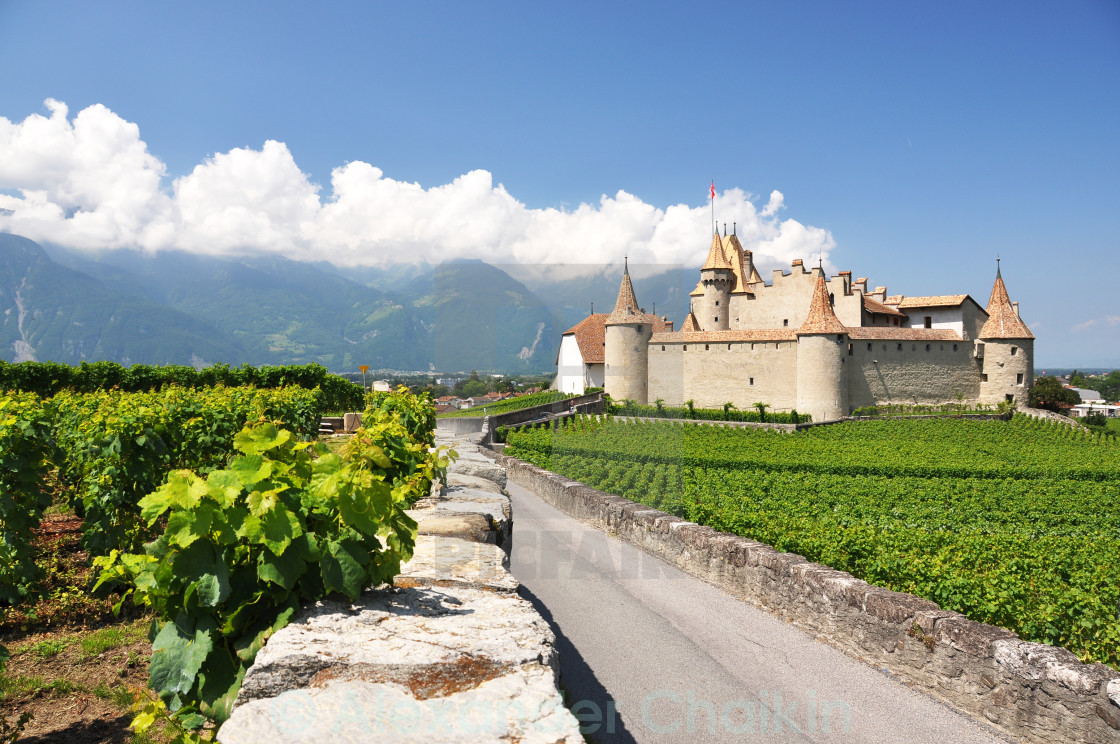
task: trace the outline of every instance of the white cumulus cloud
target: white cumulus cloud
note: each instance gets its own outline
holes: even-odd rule
[[[355,160],[332,170],[329,194],[302,172],[285,143],[269,140],[260,149],[240,148],[216,154],[169,184],[164,164],[148,150],[138,127],[98,103],[71,117],[65,103],[47,99],[48,116],[32,114],[19,123],[0,118],[0,229],[82,250],[129,247],[150,251],[174,249],[221,255],[276,253],[298,260],[325,260],[344,266],[431,262],[467,257],[508,264],[604,266],[626,255],[636,264],[695,266],[703,262],[711,238],[711,204],[657,207],[623,190],[571,209],[529,209],[483,170],[470,171],[447,184],[428,186],[391,179],[373,165]],[[828,231],[778,216],[786,209],[782,192],[774,191],[760,208],[751,194],[733,187],[716,194],[715,213],[754,253],[761,272],[788,265],[793,258],[826,260],[836,244]]]

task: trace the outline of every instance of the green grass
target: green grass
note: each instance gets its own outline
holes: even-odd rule
[[[107,627],[96,631],[80,641],[83,657],[88,658],[98,656],[107,651],[148,639],[145,630],[139,622],[130,626],[120,627]]]
[[[67,694],[82,689],[80,685],[65,679],[55,679],[48,681],[42,677],[36,676],[27,676],[19,675],[15,677],[0,675],[0,701],[15,697],[32,693],[45,693],[56,692],[62,694]]]
[[[124,710],[130,710],[135,700],[135,693],[122,684],[118,684],[111,687],[105,683],[100,683],[92,689],[92,693],[97,697],[112,703]]]
[[[71,643],[64,639],[62,640],[45,640],[19,650],[19,653],[32,653],[41,658],[45,659],[55,656],[65,649]]]

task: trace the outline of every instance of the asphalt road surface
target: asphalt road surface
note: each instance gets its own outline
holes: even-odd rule
[[[764,612],[690,576],[623,541],[575,521],[517,485],[509,483],[514,515],[512,569],[525,595],[552,626],[560,653],[561,685],[585,731],[595,742],[867,742],[959,744],[1008,742],[991,729],[904,685],[885,671],[864,665]]]

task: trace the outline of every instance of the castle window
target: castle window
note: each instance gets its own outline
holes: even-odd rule
[[[867,351],[872,351],[872,345],[873,344],[869,343],[867,345]]]
[[[850,343],[848,345],[848,356],[852,356],[854,351],[853,347],[854,345]]]
[[[899,324],[899,319],[894,317],[893,322],[894,320],[893,325],[898,326]]]
[[[665,351],[666,349],[666,348],[663,344],[661,347],[661,351]]]
[[[719,320],[718,316],[714,318],[714,322],[718,323],[719,321]]]
[[[789,323],[788,319],[783,319],[783,326],[787,326],[787,328]]]
[[[912,351],[916,351],[916,344],[912,344]]]
[[[683,351],[687,351],[687,345],[683,345]]]
[[[897,346],[897,350],[900,351],[904,350],[903,349],[903,346],[900,342]]]
[[[749,385],[752,386],[754,385],[754,378],[752,377],[750,378],[749,379]]]
[[[981,374],[981,382],[988,382],[988,375],[986,374]]]
[[[931,345],[930,344],[926,344],[925,349],[928,353],[931,349]]]
[[[1022,373],[1018,373],[1017,376],[1017,384],[1022,385],[1023,383],[1023,379],[1024,377]]]
[[[705,344],[705,350],[710,350],[710,346],[709,344]]]
[[[930,316],[925,316],[924,321],[924,327],[928,329],[933,327],[932,326],[932,317]]]
[[[984,358],[985,344],[980,343],[976,345],[976,358]]]
[[[727,349],[729,352],[732,348],[732,345],[730,344],[728,344]]]
[[[829,293],[829,298],[830,304],[834,305],[835,300],[834,295],[834,293]]]
[[[715,306],[717,307],[719,306],[719,302],[717,299],[715,302]]]
[[[842,335],[838,334],[837,336],[837,340],[840,341],[844,340],[843,339]]]
[[[1012,346],[1011,349],[1011,355],[1014,356],[1015,356],[1017,351],[1017,347]]]
[[[954,352],[958,351],[958,345],[956,344],[953,345],[953,350]]]

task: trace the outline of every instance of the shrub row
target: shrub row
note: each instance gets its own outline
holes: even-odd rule
[[[14,364],[0,361],[0,390],[31,392],[43,398],[50,397],[64,390],[82,393],[90,393],[114,389],[126,392],[142,392],[157,391],[165,387],[203,388],[212,386],[275,388],[294,386],[321,390],[323,408],[327,411],[358,411],[364,404],[363,387],[331,373],[319,364],[253,367],[249,365],[233,368],[223,363],[197,370],[191,366],[169,365],[164,366],[136,365],[128,367],[109,361],[87,362],[74,366],[52,362],[23,362]]]

